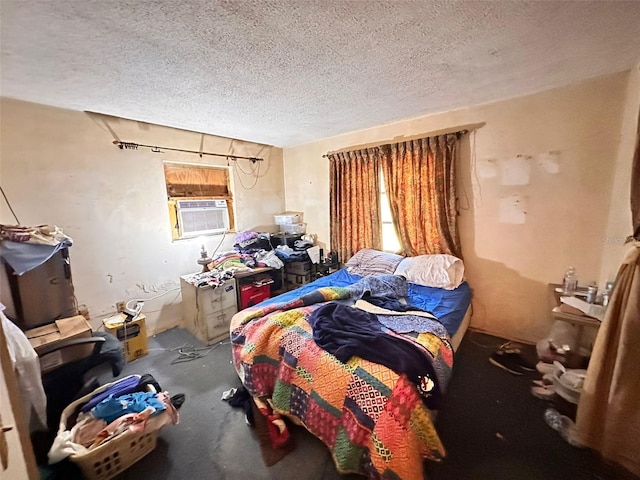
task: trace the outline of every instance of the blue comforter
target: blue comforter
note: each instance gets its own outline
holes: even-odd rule
[[[471,301],[471,290],[467,282],[463,282],[459,287],[453,290],[447,290],[408,283],[408,292],[406,298],[407,303],[423,310],[431,312],[443,325],[451,337],[457,331],[465,315]],[[343,268],[335,273],[319,278],[312,282],[302,286],[297,289],[269,299],[258,305],[263,306],[273,303],[288,302],[317,289],[323,287],[334,286],[343,287],[351,285],[359,281],[362,277],[348,273],[347,269]]]

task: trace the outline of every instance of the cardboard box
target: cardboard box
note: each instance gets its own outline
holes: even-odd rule
[[[124,358],[127,363],[148,354],[148,343],[145,318],[144,314],[139,314],[136,318],[129,322],[125,322],[126,315],[122,314],[117,315],[103,320],[103,323],[107,332],[115,336],[122,344]]]
[[[42,353],[44,349],[70,339],[85,338],[90,338],[92,335],[92,330],[85,317],[80,315],[57,320],[53,323],[25,331],[26,336],[38,355]],[[93,352],[94,344],[87,344],[69,347],[61,349],[44,356],[40,360],[40,364],[42,373],[46,373],[64,364],[85,358]]]

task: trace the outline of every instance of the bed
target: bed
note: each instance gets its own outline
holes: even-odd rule
[[[351,273],[345,268],[299,288],[237,313],[232,319],[231,332],[233,363],[243,384],[252,396],[264,405],[266,400],[276,414],[280,414],[303,426],[327,445],[339,472],[360,474],[372,478],[422,478],[424,459],[439,461],[446,453],[433,424],[434,413],[442,402],[453,364],[453,355],[469,325],[471,290],[465,281],[450,290],[411,283],[401,276],[385,274],[363,277]],[[427,315],[420,317],[420,332],[397,332],[382,321],[390,319],[388,315],[377,315],[354,308],[357,300],[370,302],[380,298],[393,298],[433,314],[438,320],[430,320]],[[372,343],[366,339],[360,346],[364,356],[352,355],[351,332],[330,330],[343,324],[345,311],[349,317],[378,318],[381,332]],[[391,343],[376,343],[379,338]],[[407,368],[397,368],[397,361]],[[401,315],[391,320],[407,318]]]

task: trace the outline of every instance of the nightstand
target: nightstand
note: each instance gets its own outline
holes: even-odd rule
[[[323,263],[313,264],[314,272],[314,277],[317,278],[321,276],[325,276],[335,272],[339,270],[342,266],[340,262],[335,262],[331,263],[321,262]]]
[[[601,323],[598,319],[584,315],[580,315],[564,312],[560,310],[561,300],[560,302],[561,293],[557,292],[556,289],[562,286],[558,284],[549,284],[549,297],[551,300],[551,315],[554,320],[570,323],[576,327],[575,342],[577,352],[570,352],[573,354],[578,352],[585,333],[585,328],[595,329],[597,331]],[[572,364],[575,362],[580,364],[580,358],[571,358],[571,368],[577,368]]]

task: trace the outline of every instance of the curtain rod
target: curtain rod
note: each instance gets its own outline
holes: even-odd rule
[[[344,152],[349,151],[353,147],[346,147],[346,148],[328,152],[322,155],[322,158],[327,158],[332,154]],[[464,129],[458,131],[439,134],[440,135],[431,135],[433,136],[457,134],[458,136],[469,133],[469,129]],[[391,142],[377,144],[370,147],[361,147],[364,148],[374,148],[393,143],[400,143],[396,142],[391,141]],[[427,137],[420,137],[423,138],[429,138]]]
[[[150,148],[153,153],[163,153],[163,150],[197,154],[202,158],[203,155],[219,157],[234,161],[239,159],[248,160],[255,164],[257,162],[261,162],[265,159],[257,157],[251,157],[228,154],[224,154],[190,150],[167,147],[161,147],[150,145],[141,144],[116,140],[115,139],[112,143],[118,146],[118,148],[123,149],[137,150],[139,147]]]

